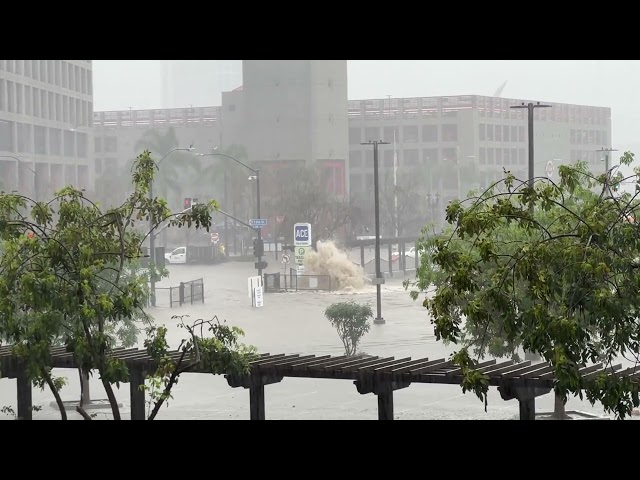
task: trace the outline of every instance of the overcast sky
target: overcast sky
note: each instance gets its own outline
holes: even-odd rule
[[[612,107],[613,147],[625,148],[629,145],[640,145],[636,132],[640,119],[640,92],[640,61],[495,61],[473,60],[356,60],[348,62],[349,99],[401,97],[477,94],[491,96],[504,81],[508,82],[501,96],[534,100]],[[101,110],[161,108],[161,69],[159,60],[95,60],[93,65],[94,75],[94,110]]]

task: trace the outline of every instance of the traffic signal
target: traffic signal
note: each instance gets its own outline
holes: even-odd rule
[[[192,200],[191,198],[186,198],[184,199],[184,203],[183,205],[184,209],[188,209],[191,208]]]
[[[198,198],[192,198],[191,201],[191,205],[194,206],[198,204]]]
[[[253,244],[253,251],[254,257],[258,258],[263,256],[264,254],[264,243],[262,239],[254,239]]]

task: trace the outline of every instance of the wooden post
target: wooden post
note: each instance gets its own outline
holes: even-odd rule
[[[32,400],[32,389],[31,380],[28,375],[25,368],[21,367],[16,379],[17,381],[17,420],[32,420],[33,415]]]
[[[131,369],[129,381],[130,383],[130,412],[131,420],[146,420],[145,409],[145,393],[139,386],[144,385],[145,377],[144,372],[139,369]]]
[[[385,383],[379,386],[377,395],[378,401],[378,420],[394,420],[393,395],[393,391],[391,383]]]
[[[523,400],[519,400],[519,406],[520,420],[535,420],[535,397],[534,397]]]
[[[250,401],[250,420],[265,420],[265,401],[264,384],[258,379],[252,379],[250,389],[249,387]]]

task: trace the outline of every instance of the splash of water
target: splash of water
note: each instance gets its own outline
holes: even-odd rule
[[[348,258],[347,253],[339,249],[333,241],[318,241],[316,247],[317,251],[311,251],[305,257],[305,269],[314,274],[319,275],[328,275],[331,277],[332,285],[336,285],[338,290],[358,290],[363,288],[366,284],[364,272],[362,268],[354,263]]]

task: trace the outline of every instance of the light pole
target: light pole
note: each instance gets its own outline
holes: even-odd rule
[[[618,151],[617,149],[609,148],[604,148],[604,147],[596,151],[604,153],[606,154],[602,160],[605,162],[605,172],[608,177],[610,165],[609,162],[609,153]]]
[[[528,112],[528,173],[529,187],[534,189],[534,108],[550,108],[551,105],[540,104],[540,102],[534,103],[530,102],[526,104],[524,102],[520,105],[516,106],[511,106],[512,109],[522,109],[526,108]],[[525,351],[525,360],[538,360],[541,358],[538,355]],[[531,217],[533,217],[534,209],[534,203],[532,199],[529,206],[529,212]]]
[[[150,245],[149,250],[150,264],[153,264],[154,268],[156,263],[155,252],[155,239],[156,235],[153,231],[155,227],[155,217],[150,213],[149,223],[150,221],[150,228],[149,237]],[[176,148],[171,150],[167,153],[156,163],[158,170],[163,160],[168,157],[172,153],[178,151],[193,151],[194,149],[193,145],[190,145],[189,148]],[[156,307],[155,282],[155,276],[150,273],[151,306]],[[149,200],[153,201],[153,178],[149,184]]]
[[[36,202],[38,200],[37,189],[37,174],[35,169],[33,169],[26,164],[21,160],[18,158],[14,156],[5,155],[1,155],[0,158],[7,158],[15,160],[18,164],[18,168],[23,167],[27,169],[33,173],[34,193],[35,198]],[[19,175],[18,173],[18,177],[19,179]]]
[[[381,307],[381,286],[384,282],[384,277],[381,276],[380,265],[380,232],[379,209],[379,172],[378,149],[378,145],[388,145],[390,142],[380,141],[370,141],[360,144],[362,145],[373,145],[374,161],[374,191],[375,213],[375,260],[376,276],[375,281],[376,287],[377,315],[374,320],[374,324],[384,324],[385,320],[382,318]]]
[[[200,156],[219,156],[227,158],[246,168],[254,174],[247,179],[256,181],[256,203],[257,217],[261,219],[261,209],[260,186],[260,170],[251,167],[237,159],[227,154],[212,152],[214,153],[203,154],[201,153],[195,155]],[[257,264],[258,266],[258,274],[262,279],[262,256],[259,256]],[[262,244],[261,228],[257,228],[257,234],[258,242]]]

